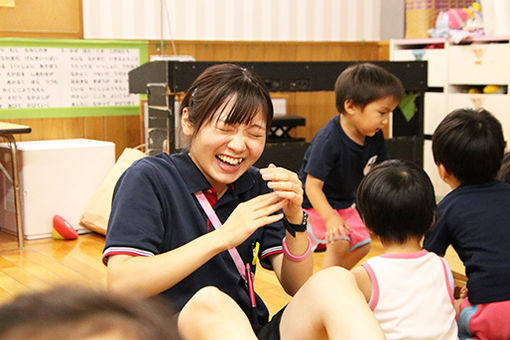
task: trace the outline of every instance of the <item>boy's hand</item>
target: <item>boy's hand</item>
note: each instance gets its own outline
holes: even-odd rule
[[[330,215],[326,220],[326,232],[325,239],[326,243],[333,243],[339,240],[341,235],[347,241],[347,233],[352,231],[345,221],[336,213]]]
[[[303,199],[303,191],[302,184],[296,173],[281,167],[277,167],[271,163],[268,167],[260,170],[263,179],[268,182],[267,184],[269,188],[273,190],[278,196],[286,201],[286,203],[283,207],[284,213],[290,223],[298,224],[302,222],[303,216],[302,207],[301,207]]]

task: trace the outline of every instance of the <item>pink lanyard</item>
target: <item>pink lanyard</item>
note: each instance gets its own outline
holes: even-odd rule
[[[212,224],[215,229],[219,229],[222,225],[222,224],[205,196],[202,191],[199,191],[194,193],[199,202]],[[252,277],[248,279],[246,273],[246,269],[242,259],[236,248],[235,247],[228,250],[242,278],[247,282],[251,281]]]

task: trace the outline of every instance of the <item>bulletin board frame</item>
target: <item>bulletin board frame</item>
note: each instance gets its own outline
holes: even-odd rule
[[[96,49],[136,49],[138,52],[140,66],[148,61],[148,41],[130,40],[97,40],[65,39],[29,38],[0,38],[0,47],[16,47],[37,48],[41,47],[50,48]],[[0,118],[5,119],[48,118],[82,117],[101,116],[124,116],[139,115],[139,105],[131,105],[127,106],[84,106],[29,108],[0,108]]]

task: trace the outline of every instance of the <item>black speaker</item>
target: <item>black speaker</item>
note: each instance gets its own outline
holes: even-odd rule
[[[307,142],[296,141],[294,142],[267,143],[264,151],[262,155],[254,165],[259,168],[265,168],[271,163],[288,169],[297,173],[301,166],[305,152],[309,145]]]
[[[385,143],[388,153],[390,159],[399,159],[411,161],[415,162],[419,166],[423,167],[423,152],[424,138],[421,136],[408,136],[404,137],[397,137],[385,140]]]

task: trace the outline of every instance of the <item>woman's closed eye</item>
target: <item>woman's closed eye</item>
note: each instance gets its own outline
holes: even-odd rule
[[[261,138],[265,137],[265,130],[261,128],[256,127],[248,129],[248,133],[249,135],[255,138]]]
[[[227,124],[224,122],[220,120],[219,120],[216,125],[216,129],[222,132],[230,133],[231,132],[235,132],[236,128],[234,125]]]

